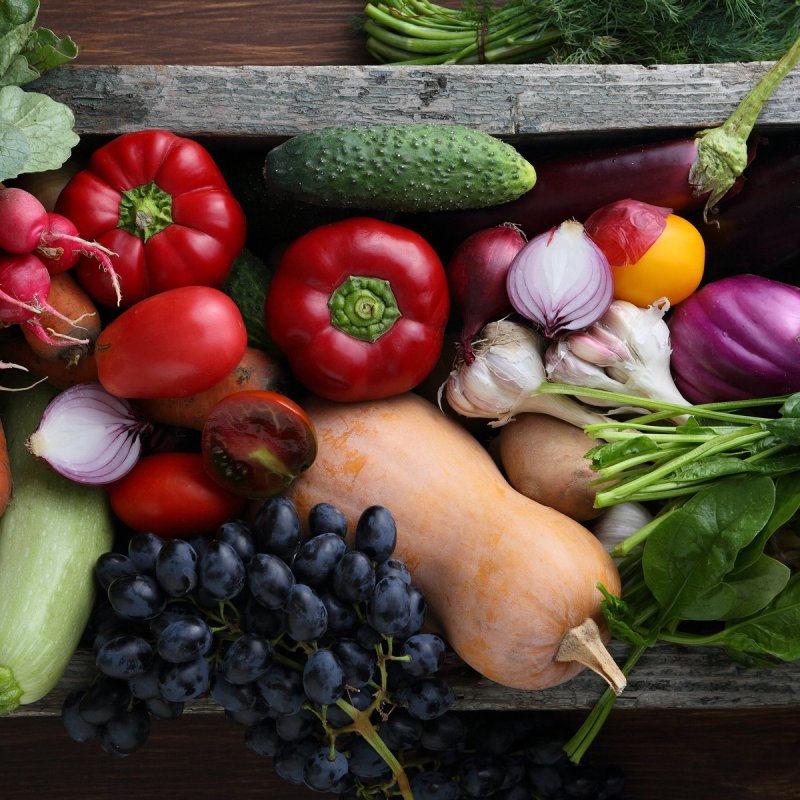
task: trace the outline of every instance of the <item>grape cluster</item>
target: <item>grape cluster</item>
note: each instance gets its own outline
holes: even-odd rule
[[[454,692],[439,672],[447,650],[443,638],[424,629],[426,602],[403,562],[393,556],[398,532],[390,510],[376,505],[363,510],[348,545],[346,519],[335,506],[322,502],[310,510],[305,528],[291,499],[278,495],[265,503],[250,522],[235,519],[221,525],[213,538],[163,539],[147,532],[131,535],[125,552],[108,552],[99,558],[94,571],[105,596],[93,613],[86,636],[95,653],[97,673],[91,685],[71,692],[64,701],[61,718],[68,735],[77,741],[97,740],[106,752],[122,756],[135,752],[147,739],[152,719],[175,719],[194,698],[211,698],[231,721],[242,726],[245,747],[268,758],[281,778],[347,799],[397,797],[433,800],[456,798],[613,798],[620,778],[569,766],[562,749],[547,738],[545,751],[531,737],[534,728],[516,725],[514,739],[503,738],[511,728],[482,725],[476,734],[464,715],[453,710]]]

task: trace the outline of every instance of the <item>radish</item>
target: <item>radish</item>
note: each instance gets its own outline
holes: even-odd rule
[[[13,187],[0,189],[0,218],[4,223],[0,228],[0,249],[12,254],[37,254],[47,270],[54,273],[64,271],[74,265],[81,255],[97,258],[110,275],[119,303],[121,299],[118,277],[113,267],[110,257],[113,253],[95,242],[89,242],[79,237],[77,228],[71,221],[62,215],[47,211],[35,196],[23,189]]]
[[[40,340],[56,346],[87,343],[89,339],[79,339],[61,334],[54,336],[44,328],[39,317],[44,310],[76,326],[78,321],[70,320],[46,302],[50,287],[50,275],[42,260],[32,253],[24,254],[0,254],[0,323],[29,325]]]

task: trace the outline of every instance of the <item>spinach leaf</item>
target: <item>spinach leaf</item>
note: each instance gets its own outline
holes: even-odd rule
[[[728,610],[718,618],[722,620],[739,619],[752,615],[764,608],[786,587],[791,575],[791,570],[783,563],[763,554],[746,568],[727,578],[723,585],[723,590],[730,600]]]
[[[723,582],[734,566],[738,552],[753,540],[766,524],[773,512],[775,493],[774,484],[769,477],[736,477],[724,479],[699,492],[653,530],[645,543],[642,560],[646,584],[661,607],[664,619],[710,620],[723,618],[737,600],[736,592]]]
[[[752,658],[762,659],[771,657],[785,661],[800,659],[800,573],[795,573],[790,579],[786,587],[767,607],[756,614],[742,620],[731,622],[719,633],[714,637],[715,643],[723,645],[732,653],[736,652]]]

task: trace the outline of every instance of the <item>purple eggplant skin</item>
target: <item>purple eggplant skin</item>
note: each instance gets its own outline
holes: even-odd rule
[[[634,199],[654,205],[671,208],[674,212],[685,215],[703,207],[708,193],[696,195],[689,181],[689,174],[698,154],[697,140],[692,136],[615,148],[592,149],[578,153],[565,153],[541,160],[534,160],[537,176],[534,187],[515,201],[481,209],[442,212],[416,216],[405,223],[420,230],[446,248],[478,230],[505,223],[514,223],[530,238],[572,218],[583,222],[590,214],[608,203],[626,199]]]
[[[756,156],[745,172],[739,193],[724,202],[708,216],[708,224],[698,215],[692,220],[702,233],[706,247],[705,281],[714,280],[729,275],[748,273],[756,274],[800,286],[800,138],[795,134],[788,136],[772,136],[757,145]]]

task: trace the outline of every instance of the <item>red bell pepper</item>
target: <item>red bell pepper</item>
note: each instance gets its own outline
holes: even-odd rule
[[[269,335],[286,356],[296,378],[314,393],[333,401],[350,402],[387,397],[410,390],[426,378],[439,358],[450,305],[446,274],[435,249],[413,230],[369,217],[354,217],[315,228],[295,241],[286,249],[271,282],[265,303],[266,323]]]
[[[208,151],[195,141],[165,131],[152,129],[121,135],[94,152],[86,168],[75,175],[61,193],[55,210],[72,220],[83,237],[99,242],[117,255],[112,261],[121,281],[122,307],[127,307],[152,294],[188,285],[221,286],[244,243],[246,230],[245,214]],[[106,305],[118,304],[109,274],[94,259],[84,258],[74,267],[77,279],[96,302]]]

